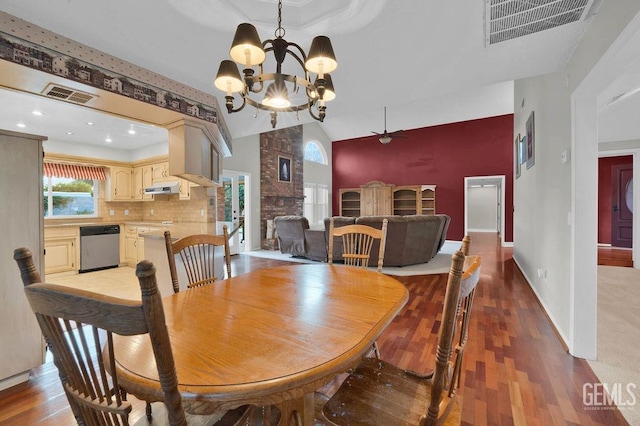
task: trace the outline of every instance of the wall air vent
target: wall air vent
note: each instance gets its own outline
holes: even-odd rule
[[[487,46],[493,44],[546,30],[581,20],[590,15],[593,8],[594,0],[485,0],[485,40]],[[601,2],[599,0],[595,0],[595,4]]]
[[[75,103],[81,104],[85,104],[97,96],[84,92],[83,92],[59,85],[54,84],[50,83],[41,93],[46,96],[57,99],[64,100]]]

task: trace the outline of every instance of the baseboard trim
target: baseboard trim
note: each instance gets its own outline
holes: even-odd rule
[[[523,269],[514,255],[512,258],[515,264],[519,271],[523,276],[529,287],[532,291],[535,297],[550,325],[554,333],[563,347],[565,351],[571,355],[575,357],[573,354],[571,354],[570,347],[566,338],[556,325],[555,319],[550,315],[548,310],[545,304],[541,299],[539,294],[531,283],[531,281],[524,271]]]

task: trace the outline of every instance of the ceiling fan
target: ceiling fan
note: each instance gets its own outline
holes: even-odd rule
[[[379,141],[383,144],[389,144],[393,138],[408,138],[400,134],[405,130],[399,130],[391,132],[388,132],[386,126],[387,125],[386,120],[386,105],[384,108],[384,129],[383,133],[379,133],[374,131],[371,132],[380,136]]]

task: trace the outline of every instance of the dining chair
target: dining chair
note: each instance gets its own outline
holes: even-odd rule
[[[125,300],[61,285],[42,283],[33,261],[32,254],[26,247],[14,250],[14,257],[20,270],[26,296],[36,317],[48,347],[52,354],[65,393],[76,421],[81,425],[128,425],[132,406],[126,399],[126,390],[119,384],[118,377],[109,375],[115,370],[113,335],[135,335],[148,334],[152,345],[159,379],[164,395],[164,404],[156,403],[159,412],[166,412],[166,418],[159,419],[153,424],[190,425],[212,424],[220,419],[222,415],[198,416],[186,415],[181,404],[181,396],[177,388],[177,376],[160,294],[157,287],[155,268],[150,261],[139,262],[136,271],[141,291],[141,301]],[[146,424],[147,420],[143,417],[140,424]]]
[[[187,278],[187,289],[193,288],[213,283],[218,280],[224,278],[216,276],[215,259],[214,253],[217,247],[223,247],[226,273],[227,277],[231,277],[231,265],[228,226],[223,224],[223,231],[221,235],[201,234],[190,235],[172,242],[170,231],[164,231],[165,242],[170,272],[174,293],[178,293],[180,289],[179,278],[176,256],[180,257],[182,268]],[[244,424],[254,418],[260,417],[257,411],[264,411],[272,407],[258,407],[244,405],[228,411],[218,425]],[[147,420],[152,421],[152,405],[148,403],[146,407]],[[271,418],[278,422],[278,413],[274,413]]]
[[[211,283],[225,277],[220,277],[216,276],[215,261],[214,255],[216,247],[223,247],[226,270],[227,277],[231,277],[231,267],[228,228],[224,224],[222,235],[200,234],[187,236],[173,242],[170,231],[165,231],[164,234],[172,284],[174,292],[178,293],[180,289],[179,282],[177,265],[175,257],[178,254],[182,262],[183,271],[185,272],[188,280],[187,288],[191,288]]]
[[[377,267],[378,272],[382,271],[386,239],[388,219],[382,220],[382,228],[378,229],[367,225],[356,224],[334,227],[334,221],[332,217],[330,221],[329,242],[328,253],[333,253],[334,239],[341,239],[343,248],[343,257],[345,265],[367,268],[368,265],[374,240],[380,240],[379,247]],[[329,264],[333,264],[333,256],[329,255],[328,260]]]
[[[328,257],[328,263],[333,265],[333,245],[336,238],[341,239],[342,243],[342,254],[345,265],[366,268],[368,267],[370,257],[374,240],[379,240],[379,249],[377,267],[377,272],[381,273],[383,264],[388,220],[384,219],[382,222],[382,228],[378,229],[367,225],[355,224],[345,225],[338,227],[334,227],[334,218],[330,218]],[[373,343],[372,350],[376,358],[380,358],[380,352],[376,341]]]
[[[481,258],[477,256],[466,256],[459,250],[453,256],[447,284],[435,359],[435,370],[425,376],[412,371],[405,370],[379,359],[363,358],[359,365],[351,372],[336,392],[324,405],[321,411],[323,419],[327,424],[342,425],[372,424],[389,426],[409,425],[460,424],[460,404],[458,395],[464,347],[468,339],[468,328],[474,294],[480,276]]]
[[[465,235],[463,238],[460,250],[465,256],[468,256],[469,254],[471,239],[469,235]]]

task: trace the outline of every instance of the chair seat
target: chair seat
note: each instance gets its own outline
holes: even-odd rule
[[[371,358],[365,358],[347,378],[339,389],[324,406],[322,411],[325,419],[337,425],[383,425],[387,426],[404,425],[419,425],[421,417],[427,413],[431,389],[431,381],[419,378],[382,360]],[[460,425],[460,411],[456,395],[453,401],[445,397],[442,404],[448,403],[449,413],[444,424]],[[446,413],[440,412],[441,416]]]

